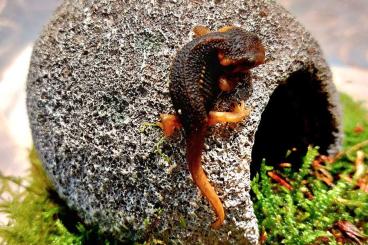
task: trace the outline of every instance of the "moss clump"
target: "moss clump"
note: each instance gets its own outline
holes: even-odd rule
[[[344,148],[346,149],[358,144],[362,142],[366,142],[368,139],[368,114],[365,108],[360,105],[352,100],[349,96],[345,94],[341,94],[340,98],[344,107],[343,108],[344,115],[343,122],[344,132],[345,136],[344,141]]]
[[[0,175],[0,189],[1,193],[0,206],[0,213],[8,219],[8,223],[0,225],[0,233],[1,241],[5,244],[27,245],[60,244],[71,244],[75,245],[82,244],[118,244],[118,241],[101,233],[97,227],[88,226],[82,223],[75,211],[69,209],[63,200],[59,198],[46,174],[34,148],[29,155],[31,166],[28,176],[22,178]]]
[[[254,193],[254,206],[261,233],[261,241],[265,244],[335,244],[342,243],[355,244],[367,242],[368,226],[367,222],[368,218],[368,162],[364,160],[364,155],[368,155],[368,123],[366,111],[347,96],[342,94],[342,100],[344,107],[344,121],[345,139],[344,144],[345,150],[333,159],[323,156],[319,156],[316,148],[310,148],[299,171],[295,172],[290,171],[290,165],[284,163],[281,167],[276,170],[264,163],[262,164],[261,171],[252,181],[252,189]]]
[[[1,175],[0,181],[1,189],[0,213],[5,214],[9,220],[8,224],[4,225],[0,227],[0,235],[3,241],[8,244],[82,244],[83,236],[77,236],[68,231],[62,222],[57,216],[62,212],[63,207],[58,204],[51,196],[52,191],[52,187],[50,182],[42,169],[41,164],[34,149],[30,153],[31,168],[30,175],[26,178],[22,178],[9,177]],[[82,226],[80,230],[82,233]]]
[[[368,164],[362,160],[362,155],[368,155],[368,114],[359,105],[355,103],[347,95],[341,95],[345,113],[344,128],[346,137],[344,144],[345,150],[334,160],[319,156],[314,148],[310,148],[301,168],[298,172],[292,172],[286,163],[280,170],[275,170],[263,163],[260,174],[252,182],[252,187],[254,194],[254,206],[256,214],[259,220],[262,242],[268,244],[334,244],[343,242],[350,243],[363,243],[367,241],[364,234],[368,234],[368,190],[364,190],[364,182],[368,187]],[[3,242],[8,244],[118,244],[119,242],[101,233],[97,227],[90,227],[82,223],[75,212],[69,209],[57,195],[44,172],[34,149],[30,153],[31,169],[28,177],[21,178],[0,175],[0,213],[10,219],[8,223],[0,226],[0,236]],[[153,238],[143,244],[165,244]],[[159,154],[164,154],[160,151],[161,139],[154,150]],[[185,227],[185,221],[180,220],[179,225]]]

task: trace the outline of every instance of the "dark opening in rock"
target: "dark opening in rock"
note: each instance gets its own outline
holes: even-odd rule
[[[328,101],[328,94],[323,84],[318,78],[316,74],[316,69],[310,70],[301,70],[294,73],[284,82],[281,82],[272,95],[268,104],[263,113],[259,127],[255,137],[255,141],[252,153],[251,175],[252,177],[259,171],[262,159],[266,159],[267,165],[276,165],[285,161],[294,163],[293,168],[297,169],[300,165],[302,158],[306,153],[308,145],[316,146],[320,146],[320,153],[326,154],[328,149],[335,141],[335,132],[337,132],[337,125],[330,110],[331,108]],[[293,149],[292,153],[287,156],[287,151]]]

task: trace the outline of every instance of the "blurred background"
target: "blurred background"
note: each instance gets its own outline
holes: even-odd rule
[[[53,12],[62,1],[58,0],[0,0],[0,171],[4,174],[23,175],[28,167],[28,150],[33,146],[27,118],[25,103],[25,86],[33,43]],[[335,83],[339,90],[348,93],[354,98],[362,101],[368,106],[368,0],[362,0],[279,0],[280,3],[296,16],[315,37],[319,42],[333,71]]]

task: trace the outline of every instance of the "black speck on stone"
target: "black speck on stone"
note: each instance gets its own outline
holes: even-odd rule
[[[186,0],[158,1],[145,0],[135,1],[101,0],[83,1],[65,0],[43,31],[34,48],[27,86],[27,103],[34,142],[45,167],[59,194],[80,216],[87,224],[98,224],[103,231],[123,241],[143,239],[150,236],[169,242],[216,244],[258,244],[258,228],[250,197],[250,163],[255,170],[262,157],[272,161],[282,161],[288,148],[298,148],[293,157],[297,159],[304,154],[308,145],[319,145],[322,153],[334,154],[341,144],[340,110],[330,71],[315,40],[288,12],[273,1],[265,0],[190,1]],[[250,85],[240,87],[235,93],[221,98],[216,106],[218,110],[228,109],[231,102],[244,100],[251,109],[250,117],[235,128],[217,126],[210,130],[203,156],[204,169],[224,204],[227,218],[220,230],[211,230],[209,226],[215,218],[212,209],[192,182],[185,161],[185,143],[181,132],[164,143],[162,151],[170,157],[171,162],[167,162],[156,153],[156,146],[163,133],[157,128],[147,128],[144,132],[140,131],[142,123],[159,121],[159,114],[173,112],[168,90],[168,76],[170,65],[178,49],[192,39],[191,29],[196,25],[205,25],[215,30],[225,25],[235,25],[258,34],[266,48],[266,63],[252,70]]]

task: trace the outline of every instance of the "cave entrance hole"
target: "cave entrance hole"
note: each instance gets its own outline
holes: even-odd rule
[[[303,158],[307,151],[309,145],[318,146],[320,154],[326,154],[330,146],[335,143],[336,139],[337,125],[331,111],[331,106],[328,101],[328,93],[322,82],[318,79],[315,68],[313,71],[307,70],[301,70],[294,73],[285,81],[278,86],[271,96],[268,104],[263,112],[259,126],[255,136],[255,141],[252,152],[251,174],[252,178],[259,171],[262,160],[265,159],[267,164],[275,166],[283,162],[289,162],[293,164],[294,171],[299,168]],[[291,153],[287,154],[292,149]]]

